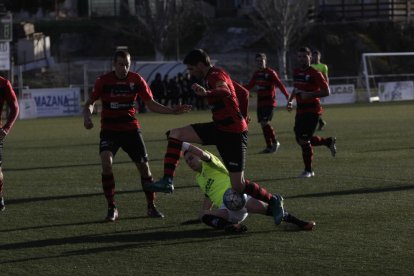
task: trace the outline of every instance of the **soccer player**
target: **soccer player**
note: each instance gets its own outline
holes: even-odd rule
[[[3,194],[4,185],[4,181],[2,169],[3,149],[4,140],[7,135],[10,131],[14,124],[17,118],[19,112],[19,108],[17,98],[11,84],[7,79],[0,77],[0,211],[5,211],[5,204]],[[7,118],[7,122],[2,126],[1,117],[3,113],[3,107],[5,103],[7,104],[9,111]]]
[[[205,195],[204,200],[200,214],[200,220],[206,224],[216,229],[223,229],[227,232],[243,232],[248,229],[242,222],[245,220],[249,213],[253,213],[272,216],[272,210],[267,203],[248,196],[245,208],[238,211],[232,211],[226,208],[223,203],[223,196],[226,190],[231,187],[229,173],[219,158],[207,151],[201,149],[184,141],[182,148],[187,165],[196,172],[196,181]],[[290,214],[284,210],[283,221],[297,225],[300,229],[307,230],[312,230],[316,223],[312,221],[303,221]]]
[[[328,72],[328,66],[325,64],[321,63],[320,58],[321,60],[321,55],[320,51],[316,50],[315,49],[312,53],[312,57],[311,66],[322,73],[328,83],[329,83]],[[325,122],[322,118],[322,116],[320,116],[318,122],[318,129],[319,131],[323,129],[326,125],[326,120]]]
[[[325,138],[314,135],[315,130],[318,123],[319,117],[322,112],[322,107],[320,103],[320,98],[325,97],[330,95],[330,90],[327,81],[320,72],[310,66],[311,58],[311,53],[310,49],[306,47],[301,47],[297,53],[299,68],[294,69],[293,74],[293,83],[294,89],[288,101],[287,107],[288,111],[292,111],[292,101],[295,97],[297,105],[294,130],[297,143],[301,146],[305,170],[297,177],[304,178],[309,178],[315,175],[312,167],[313,153],[313,146],[319,146],[323,145],[329,148],[333,157],[336,155],[336,137]]]
[[[192,106],[184,105],[178,105],[173,109],[160,104],[154,100],[151,90],[143,78],[138,74],[130,71],[131,60],[129,52],[123,50],[115,51],[113,59],[114,71],[110,72],[99,77],[96,81],[93,93],[87,101],[83,111],[85,129],[90,129],[94,126],[91,117],[95,102],[100,98],[102,102],[100,142],[99,148],[102,166],[102,186],[108,205],[108,210],[106,221],[115,221],[118,217],[118,211],[115,204],[115,181],[112,169],[113,159],[120,147],[126,152],[135,164],[141,176],[141,184],[151,184],[153,179],[148,162],[148,156],[143,138],[141,134],[139,123],[135,116],[136,112],[135,103],[138,97],[142,99],[147,107],[154,112],[166,114],[181,114],[190,110]],[[145,192],[148,207],[147,214],[151,217],[163,217],[164,215],[158,211],[154,203],[156,194],[153,192]]]
[[[289,94],[285,86],[284,86],[275,70],[267,66],[267,56],[263,53],[258,53],[256,56],[256,61],[258,69],[253,75],[249,82],[244,87],[250,90],[257,85],[257,115],[258,121],[261,125],[266,144],[266,148],[261,152],[266,153],[272,153],[277,151],[281,143],[277,140],[275,131],[269,122],[273,119],[274,109],[277,105],[276,98],[276,88],[279,88],[288,100]]]
[[[151,191],[171,193],[174,189],[173,178],[179,161],[183,141],[207,145],[216,145],[222,159],[229,173],[232,188],[239,193],[244,193],[270,204],[277,226],[283,219],[283,198],[278,195],[272,195],[255,183],[244,179],[245,156],[247,148],[247,103],[248,91],[232,80],[225,71],[212,65],[208,55],[203,49],[196,49],[189,52],[183,61],[191,75],[200,80],[204,80],[206,87],[193,83],[193,89],[197,95],[207,98],[208,103],[211,107],[213,118],[212,122],[193,124],[167,131],[168,144],[164,160],[164,177],[151,185],[145,185],[145,188]]]

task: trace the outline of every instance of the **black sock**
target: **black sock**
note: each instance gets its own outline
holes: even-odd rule
[[[286,212],[285,213],[283,220],[288,223],[292,223],[302,228],[303,227],[309,222],[303,221],[290,214]]]
[[[223,229],[227,226],[233,224],[228,221],[220,217],[212,215],[204,215],[201,220],[207,225],[212,227],[216,229]]]

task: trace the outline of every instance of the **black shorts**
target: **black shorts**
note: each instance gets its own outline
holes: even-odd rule
[[[101,130],[100,135],[100,142],[99,149],[100,153],[104,151],[111,151],[114,157],[115,156],[120,147],[123,149],[135,163],[143,163],[148,161],[148,156],[147,152],[143,138],[139,129],[135,130],[129,131],[113,131]]]
[[[245,159],[247,147],[247,143],[248,137],[247,132],[237,133],[226,132],[218,130],[214,122],[209,123],[205,123],[193,124],[191,125],[195,131],[202,141],[203,145],[216,145],[216,146],[225,166],[229,172],[239,172],[244,171],[245,165]]]
[[[274,109],[273,107],[259,107],[261,108],[257,108],[256,113],[257,111],[257,118],[259,123],[263,121],[267,121],[265,122],[271,121],[273,117]]]
[[[295,119],[295,123],[294,130],[296,138],[297,141],[301,140],[305,141],[309,141],[312,137],[316,129],[318,123],[319,117],[320,116],[316,113],[302,113],[304,114],[296,115]]]

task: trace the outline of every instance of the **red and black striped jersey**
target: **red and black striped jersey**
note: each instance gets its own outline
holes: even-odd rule
[[[305,91],[310,91],[318,93],[323,89],[328,89],[328,84],[322,73],[313,68],[310,65],[307,69],[302,69],[298,68],[293,71],[293,87]],[[301,114],[303,113],[310,112],[314,113],[321,114],[323,110],[319,98],[314,98],[303,100],[300,95],[296,95],[297,109],[297,114]]]
[[[245,85],[246,89],[250,90],[256,86],[257,88],[257,108],[264,107],[276,107],[277,104],[276,99],[276,88],[279,88],[282,93],[287,97],[289,96],[286,88],[280,79],[276,71],[268,67],[263,69],[257,70],[253,75],[249,83]]]
[[[247,124],[240,110],[238,101],[233,82],[228,74],[224,70],[214,67],[212,67],[207,74],[205,78],[206,86],[208,91],[207,100],[211,108],[213,116],[213,120],[219,130],[236,133],[247,131]],[[226,82],[228,89],[222,89],[217,85],[221,82]]]
[[[144,102],[152,99],[152,92],[144,79],[138,74],[130,71],[125,79],[120,79],[116,77],[115,72],[110,72],[99,77],[96,81],[94,89],[90,98],[93,103],[100,98],[102,102],[101,123],[101,128],[106,130],[117,131],[124,131],[133,130],[139,128],[139,123],[135,116],[136,112],[135,103],[139,96]]]
[[[0,77],[0,126],[5,132],[6,130],[7,134],[12,127],[17,118],[19,112],[19,108],[17,98],[15,93],[12,87],[10,82],[7,79]],[[1,118],[1,114],[3,113],[3,109],[4,103],[8,103],[7,104],[9,108],[9,113],[8,115],[6,124],[3,126]]]

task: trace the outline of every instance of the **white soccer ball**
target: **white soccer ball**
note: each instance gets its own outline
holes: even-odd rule
[[[231,188],[227,189],[223,196],[223,202],[227,209],[231,210],[232,211],[236,211],[240,210],[245,207],[247,199],[247,195],[238,193]]]

